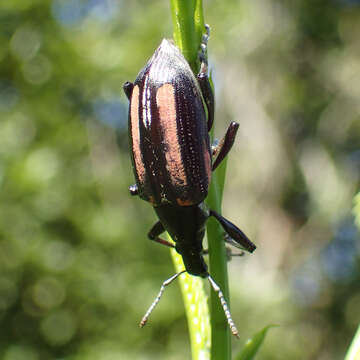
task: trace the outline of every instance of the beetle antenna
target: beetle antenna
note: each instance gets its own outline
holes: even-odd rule
[[[235,324],[233,320],[232,319],[230,311],[228,305],[222,292],[220,288],[214,280],[210,275],[208,275],[208,279],[210,284],[215,292],[217,293],[224,311],[228,324],[233,335],[239,338],[239,334]]]
[[[180,271],[182,272],[177,273],[165,281],[163,283],[160,289],[159,293],[145,314],[142,319],[140,323],[139,322],[139,327],[141,328],[145,326],[147,322],[150,315],[156,306],[160,299],[164,291],[166,286],[172,283],[177,277],[185,272],[186,272],[186,270]]]

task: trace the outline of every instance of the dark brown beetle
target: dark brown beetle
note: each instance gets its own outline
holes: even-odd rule
[[[228,322],[234,335],[239,335],[232,320],[225,300],[221,291],[209,274],[203,256],[202,242],[205,232],[205,224],[209,216],[214,216],[220,223],[227,234],[226,240],[232,244],[250,252],[254,251],[256,247],[240,229],[213,210],[207,208],[204,201],[207,196],[212,173],[229,152],[234,142],[239,125],[235,121],[231,123],[223,139],[211,149],[208,133],[212,127],[214,116],[214,96],[208,79],[205,55],[208,34],[203,36],[201,69],[196,79],[189,65],[177,47],[171,42],[164,39],[152,57],[138,75],[134,83],[124,83],[124,90],[130,102],[129,113],[129,136],[133,167],[136,184],[129,187],[131,195],[137,195],[152,204],[159,219],[148,234],[150,239],[174,248],[183,258],[186,271],[191,274],[209,279],[210,283],[221,299]],[[176,274],[164,283],[158,296],[139,325],[144,326],[149,315],[159,300],[164,288],[180,274]],[[165,231],[169,232],[176,245],[158,237]]]

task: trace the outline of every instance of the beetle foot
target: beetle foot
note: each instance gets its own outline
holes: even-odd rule
[[[134,185],[129,186],[129,191],[132,196],[138,195],[138,188],[136,184],[132,184]]]
[[[245,252],[243,251],[236,253],[232,252],[231,248],[227,247],[225,247],[226,251],[226,256],[227,262],[229,262],[231,261],[233,257],[241,257],[245,255]],[[208,249],[204,249],[201,254],[203,255],[207,255],[209,254],[209,250]]]
[[[210,26],[207,24],[205,24],[205,32],[202,36],[202,41],[201,39],[199,58],[202,65],[203,66],[204,64],[204,69],[201,70],[201,72],[206,73],[207,71],[207,63],[208,65],[207,58],[207,46],[210,35]]]

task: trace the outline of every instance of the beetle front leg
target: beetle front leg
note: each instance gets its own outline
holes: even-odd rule
[[[162,239],[158,237],[161,234],[165,231],[165,229],[161,222],[159,220],[151,229],[148,234],[148,237],[149,239],[164,245],[173,248],[175,248],[175,245],[168,241]]]
[[[239,124],[235,122],[231,122],[224,137],[222,139],[213,150],[213,156],[217,156],[215,161],[212,166],[213,171],[219,166],[222,161],[227,155],[231,149],[234,143],[239,126]]]
[[[230,237],[234,242],[233,245],[235,243],[241,246],[236,246],[247,251],[252,252],[257,248],[240,229],[235,225],[213,210],[210,210],[210,216],[214,216],[219,222],[225,231]]]
[[[124,91],[129,101],[131,98],[132,93],[134,86],[134,84],[128,81],[124,83],[123,88]]]
[[[206,104],[208,116],[207,125],[208,129],[208,133],[211,129],[213,124],[214,118],[214,113],[215,103],[213,91],[208,77],[206,73],[203,69],[202,69],[198,75],[197,76],[198,82],[200,86],[203,97]]]
[[[210,34],[210,29],[209,25],[205,24],[206,32],[202,35],[201,47],[199,57],[201,64],[200,70],[197,76],[198,81],[202,94],[204,100],[207,108],[208,118],[207,122],[208,132],[211,130],[213,124],[214,118],[214,113],[215,103],[213,90],[210,83],[209,78],[207,74],[208,70],[207,53],[207,45]]]

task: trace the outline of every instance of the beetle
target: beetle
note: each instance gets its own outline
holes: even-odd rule
[[[220,298],[229,325],[233,334],[238,336],[238,332],[232,319],[225,299],[219,287],[210,275],[203,257],[204,253],[202,243],[205,232],[205,223],[210,216],[215,217],[227,234],[225,240],[236,246],[253,253],[256,247],[239,228],[215,211],[207,207],[204,202],[208,192],[212,174],[229,152],[234,142],[239,125],[235,122],[231,122],[223,139],[216,145],[210,146],[209,132],[212,128],[214,117],[214,97],[207,73],[206,48],[209,32],[203,36],[200,55],[201,65],[199,74],[195,77],[188,63],[179,50],[171,41],[164,39],[153,55],[138,75],[134,83],[126,82],[123,87],[129,102],[129,139],[132,164],[136,183],[129,187],[131,195],[137,195],[152,205],[159,219],[148,233],[149,239],[174,248],[181,255],[185,266],[185,271],[192,275],[208,278],[209,282]],[[159,294],[141,321],[140,326],[144,326],[151,312],[160,299],[165,287],[183,272],[174,275],[163,283]],[[164,231],[168,232],[174,241],[175,245],[159,237]]]

